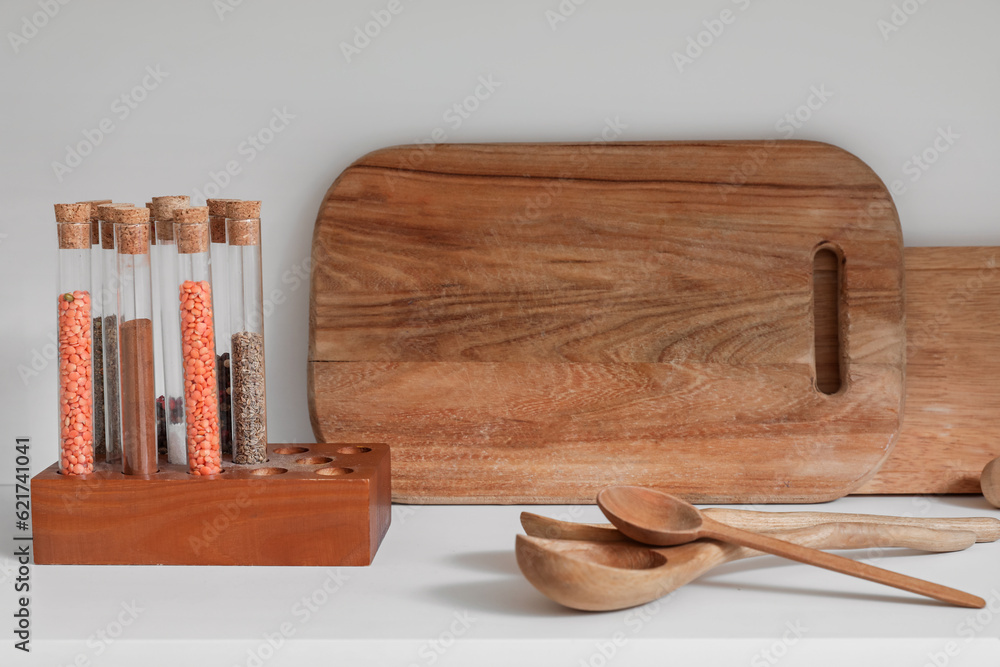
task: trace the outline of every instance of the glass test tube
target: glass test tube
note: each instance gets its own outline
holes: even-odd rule
[[[149,233],[152,287],[153,337],[155,371],[156,421],[157,448],[158,454],[166,454],[167,449],[166,440],[165,400],[165,384],[162,341],[162,320],[159,302],[160,298],[159,272],[156,261],[157,255],[155,225],[151,202],[147,202],[144,206],[149,212]]]
[[[222,472],[220,429],[215,362],[213,305],[210,260],[208,214],[208,207],[192,207],[174,211],[174,234],[177,242],[178,262],[178,298],[184,378],[184,387],[188,462],[190,473],[198,475],[214,475]]]
[[[92,363],[93,428],[94,436],[94,461],[104,461],[106,456],[104,380],[103,353],[103,314],[105,306],[103,292],[102,252],[98,206],[111,203],[110,198],[101,200],[91,200],[78,203],[90,205],[91,239],[91,278],[90,287],[91,303]]]
[[[267,457],[266,406],[260,210],[260,201],[231,202],[227,206],[227,228],[229,244],[229,264],[230,276],[229,291],[232,338],[231,346],[232,406],[234,431],[233,446],[233,463],[247,464],[265,462]]]
[[[102,339],[103,345],[105,416],[106,462],[110,464],[120,463],[122,454],[121,445],[121,422],[119,376],[119,362],[117,306],[118,275],[114,228],[120,209],[133,208],[132,204],[113,204],[98,205],[98,215],[101,232],[101,256],[103,287],[101,297],[103,305]]]
[[[78,475],[94,472],[93,408],[92,385],[93,379],[91,317],[91,249],[89,204],[56,204],[55,209],[58,234],[58,253],[59,267],[57,309],[59,364],[59,413],[60,473]]]
[[[122,472],[127,475],[149,476],[157,473],[156,408],[152,310],[152,282],[150,252],[149,210],[145,208],[121,209],[115,226],[118,276],[117,306],[120,381],[120,394],[122,453]]]
[[[160,330],[164,384],[163,405],[165,424],[167,457],[168,463],[187,466],[187,435],[184,406],[184,381],[179,310],[177,306],[178,284],[178,257],[173,223],[174,211],[187,206],[190,200],[187,196],[153,197],[153,214],[157,242],[153,252],[159,290]]]
[[[229,287],[228,249],[226,226],[226,205],[239,200],[227,199],[207,199],[211,243],[210,247],[215,323],[216,370],[219,387],[218,393],[220,416],[220,436],[223,454],[232,454],[231,371],[231,352],[228,291]]]

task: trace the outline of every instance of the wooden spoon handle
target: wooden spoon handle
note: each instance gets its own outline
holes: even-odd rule
[[[706,516],[701,532],[705,536],[751,548],[819,567],[919,594],[959,606],[973,608],[984,608],[985,602],[982,598],[951,588],[877,567],[830,553],[813,549],[775,538],[766,534],[754,533],[720,523]]]
[[[993,542],[1000,539],[1000,519],[989,517],[930,518],[897,517],[878,515],[823,512],[764,512],[724,508],[702,509],[703,514],[711,517],[715,521],[754,532],[767,532],[775,530],[798,528],[811,525],[844,521],[920,527],[935,529],[972,531],[976,533],[978,542]]]
[[[858,520],[854,521],[840,521],[839,516],[856,517],[865,517],[870,515],[840,515],[835,513],[802,512],[786,514],[795,518],[786,526],[779,521],[764,524],[762,531],[776,533],[824,525],[824,535],[829,534],[831,526],[844,525],[854,527],[837,534],[837,543],[809,545],[821,549],[838,548],[900,547],[939,552],[962,550],[976,541],[982,541],[983,530],[974,531],[975,523],[961,530],[953,529],[945,530],[924,525],[899,525],[887,522]],[[529,536],[551,539],[578,540],[594,542],[619,542],[629,540],[611,524],[587,524],[564,521],[523,511],[520,517],[522,527]],[[761,514],[766,517],[782,515],[774,513],[723,510],[727,512],[737,512],[739,518],[746,514]],[[722,516],[714,510],[707,510],[712,518]],[[894,518],[871,515],[875,519],[890,519]],[[821,520],[825,517],[832,517],[827,523]],[[736,527],[747,528],[745,524]]]
[[[815,549],[907,548],[939,553],[964,550],[976,543],[976,534],[970,531],[941,530],[909,526],[896,526],[856,522],[835,522],[770,532],[770,536]],[[755,555],[764,553],[744,547],[740,547]]]

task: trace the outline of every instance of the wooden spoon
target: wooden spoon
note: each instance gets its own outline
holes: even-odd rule
[[[597,503],[605,515],[621,532],[637,541],[653,545],[668,546],[688,543],[700,538],[711,538],[755,549],[805,563],[916,593],[959,606],[974,608],[985,608],[985,601],[981,598],[958,590],[782,540],[777,538],[732,527],[714,520],[683,500],[652,489],[623,486],[603,489],[597,496]]]
[[[911,548],[939,551],[960,550],[970,546],[952,538],[942,541],[942,536],[973,534],[976,542],[994,542],[1000,539],[1000,519],[989,517],[922,518],[826,512],[764,512],[723,508],[709,508],[701,511],[717,521],[755,532],[770,532],[794,529],[829,523],[859,523],[930,529],[923,532],[893,533],[894,538],[902,534],[912,536]],[[523,511],[519,517],[526,533],[531,536],[551,539],[582,540],[601,542],[615,542],[630,540],[610,524],[593,524],[564,521]]]
[[[633,542],[613,528],[562,522],[523,512],[521,521],[529,535],[518,535],[516,545],[517,562],[524,576],[544,595],[565,606],[579,610],[603,611],[627,608],[651,602],[690,582],[722,563],[763,555],[760,551],[712,540],[703,540],[678,546],[653,548]],[[824,549],[850,548],[903,547],[948,551],[972,546],[976,536],[968,531],[945,531],[913,527],[855,523],[837,523],[816,525],[771,533],[793,543]],[[563,524],[567,536],[574,533],[573,525],[587,529],[600,528],[602,540],[594,541],[578,537],[567,539],[549,539],[532,534],[535,530],[549,531],[553,523]]]

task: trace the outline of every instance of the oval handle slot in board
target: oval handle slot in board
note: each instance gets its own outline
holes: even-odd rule
[[[841,258],[834,248],[828,245],[822,245],[816,252],[813,259],[814,318],[815,338],[814,344],[815,354],[816,390],[828,395],[837,394],[842,388],[842,366],[843,360],[840,323],[841,283],[840,276]]]

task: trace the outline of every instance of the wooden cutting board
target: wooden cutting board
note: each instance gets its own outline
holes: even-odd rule
[[[381,441],[392,446],[393,500],[404,502],[523,503],[592,502],[597,490],[612,483],[654,486],[699,502],[814,502],[840,497],[867,482],[889,454],[901,428],[905,350],[902,237],[892,199],[876,175],[857,158],[832,146],[810,142],[675,143],[403,146],[370,153],[346,170],[328,191],[319,213],[313,241],[310,329],[309,398],[314,432],[322,441]]]
[[[1000,456],[1000,274],[1000,247],[905,248],[907,337],[906,401],[902,431],[893,452],[874,478],[856,492],[867,494],[903,494],[980,493],[980,475],[987,462]]]

